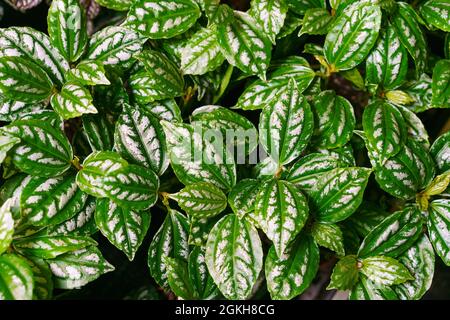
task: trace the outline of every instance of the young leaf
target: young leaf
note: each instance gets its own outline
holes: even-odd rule
[[[132,162],[151,169],[155,171],[158,175],[162,175],[167,168],[169,164],[166,147],[165,136],[164,132],[157,118],[150,113],[145,112],[140,108],[134,107],[128,104],[123,104],[123,110],[116,123],[114,145],[116,150],[126,159]]]
[[[0,254],[6,251],[9,247],[13,238],[14,230],[14,222],[13,217],[11,212],[11,208],[13,203],[13,199],[9,199],[3,203],[0,209]]]
[[[381,255],[396,258],[411,246],[422,235],[422,226],[423,224],[420,212],[417,207],[411,206],[401,211],[398,211],[390,215],[374,228],[372,230],[364,239],[358,251],[358,256],[362,258]]]
[[[435,162],[439,172],[444,172],[450,169],[450,132],[447,132],[437,138],[431,147],[430,152]]]
[[[5,254],[0,257],[0,279],[1,283],[0,288],[0,300],[31,300],[34,286],[33,273],[30,267],[24,259],[17,255],[13,254]]]
[[[47,261],[53,274],[55,288],[66,289],[71,289],[78,288],[98,278],[103,274],[113,271],[114,267],[104,259],[99,250],[93,246],[89,246],[89,247],[79,250],[61,255],[53,259]]]
[[[396,260],[392,258],[383,256],[374,256],[362,260],[361,262],[362,266],[360,270],[368,279],[379,285],[384,285],[389,286],[395,284],[399,284],[409,280],[415,280],[408,270],[408,269]]]
[[[260,183],[257,179],[243,179],[236,184],[231,190],[228,195],[228,202],[231,208],[236,215],[241,219],[248,213],[253,212],[255,208],[256,198],[259,191]]]
[[[187,261],[189,252],[188,239],[188,222],[186,217],[177,211],[170,209],[162,225],[153,238],[148,251],[148,265],[150,269],[150,273],[158,285],[167,290],[169,287],[167,276],[167,266],[165,260],[166,257],[178,258]]]
[[[347,13],[340,15],[337,19],[328,33],[325,40],[324,49],[325,56],[332,69],[337,70],[349,70],[360,64],[367,56],[375,43],[377,39],[381,21],[381,10],[379,6],[367,5],[362,5]]]
[[[313,8],[307,10],[303,18],[302,28],[300,29],[299,36],[303,34],[320,35],[327,33],[333,20],[333,18],[330,14],[327,9],[323,8]]]
[[[12,156],[14,164],[25,173],[37,176],[48,177],[62,174],[70,168],[70,162],[73,157],[72,149],[67,138],[62,131],[58,128],[53,127],[50,123],[39,120],[18,120],[9,125],[2,128],[1,130],[22,140],[12,151]]]
[[[77,65],[76,68],[72,69],[71,70],[68,77],[72,80],[80,83],[84,85],[110,85],[111,83],[107,78],[105,74],[105,70],[102,63],[96,61],[88,60],[84,60]]]
[[[362,199],[371,171],[370,169],[359,167],[354,167],[350,168],[340,168],[325,172],[315,186],[308,192],[310,197],[310,210],[316,217],[319,222],[328,223],[335,223],[344,220],[354,213],[361,203]]]
[[[137,212],[120,207],[110,200],[104,198],[102,199],[97,199],[95,214],[95,222],[102,234],[116,247],[125,253],[130,261],[132,261],[138,249],[142,243],[149,227],[150,226],[151,216],[149,212]]]
[[[251,0],[251,8],[249,13],[256,21],[262,28],[264,32],[269,38],[272,43],[275,44],[277,36],[284,24],[288,9],[287,5],[285,0]]]
[[[267,105],[260,115],[259,130],[261,144],[270,157],[277,162],[280,166],[291,162],[299,157],[308,144],[312,134],[314,125],[313,114],[310,106],[306,100],[298,91],[294,80],[291,80],[285,90],[280,91],[272,103]]]
[[[450,60],[443,60],[438,61],[435,66],[433,70],[432,86],[432,102],[433,106],[437,107],[450,108]]]
[[[69,62],[73,62],[79,59],[83,53],[88,40],[86,14],[84,9],[78,0],[56,0],[52,2],[47,16],[48,30],[51,42]]]
[[[0,91],[2,95],[9,99],[16,99],[20,101],[32,103],[35,102],[40,102],[47,99],[51,94],[53,87],[53,83],[45,71],[32,61],[19,57],[2,57],[0,60]]]
[[[359,278],[358,263],[357,257],[353,255],[349,255],[344,257],[340,259],[334,267],[331,277],[330,283],[327,288],[328,290],[332,289],[345,290],[351,289],[358,281]]]
[[[383,286],[376,284],[371,281],[366,277],[364,275],[360,275],[360,279],[356,285],[352,289],[350,293],[349,299],[352,300],[399,300],[398,296],[392,288],[387,286]]]
[[[187,214],[196,218],[208,218],[216,215],[225,210],[227,203],[227,198],[220,188],[218,188],[211,183],[199,182],[200,183],[190,184],[178,192],[170,195],[169,197],[177,202],[178,204]]]
[[[231,214],[224,217],[214,226],[209,235],[206,247],[206,253],[205,257],[207,267],[211,276],[221,292],[228,299],[244,299],[249,296],[261,271],[263,263],[262,259],[263,257],[262,246],[256,229],[244,220],[239,220],[236,215]]]
[[[428,232],[432,243],[434,247],[436,252],[447,266],[450,266],[450,201],[447,199],[438,199],[431,202],[429,209],[429,217],[427,222]]]
[[[235,19],[227,23],[218,25],[218,40],[222,53],[231,65],[235,66],[245,73],[258,75],[262,80],[266,80],[266,71],[269,65],[271,57],[271,43],[269,38],[253,17],[248,14],[243,12],[235,11],[234,14]]]
[[[270,248],[265,261],[265,273],[267,281],[267,285],[272,299],[281,300],[289,300],[302,293],[308,288],[314,279],[318,270],[320,257],[318,247],[311,236],[301,235],[291,244],[283,255],[279,258],[276,253],[274,245]]]
[[[266,182],[262,185],[256,199],[255,210],[254,216],[259,226],[265,233],[269,239],[273,241],[276,254],[281,258],[287,247],[295,238],[302,229],[305,224],[308,217],[308,206],[306,198],[298,188],[290,182],[274,179]]]
[[[54,110],[64,119],[68,119],[78,117],[84,114],[97,113],[97,110],[92,103],[92,98],[89,90],[82,86],[76,82],[67,82],[63,87],[60,93],[53,95],[51,99],[51,103]]]
[[[447,0],[429,0],[420,6],[420,10],[421,14],[427,23],[432,25],[437,28],[450,33],[450,20],[449,22],[450,14],[450,6]]]
[[[311,233],[316,243],[321,246],[331,250],[337,253],[338,255],[343,256],[345,255],[344,244],[344,240],[342,232],[338,225],[332,224],[314,223],[311,229]]]

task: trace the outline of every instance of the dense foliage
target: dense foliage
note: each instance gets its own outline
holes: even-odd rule
[[[292,299],[308,290],[324,261],[336,262],[326,288],[349,291],[349,299],[420,299],[432,285],[436,258],[450,266],[450,140],[449,121],[430,139],[419,113],[432,109],[450,108],[450,4],[448,0],[409,1],[379,0],[251,0],[248,12],[215,0],[52,0],[48,13],[48,35],[28,27],[0,28],[0,160],[2,164],[0,224],[0,299],[50,299],[56,289],[77,289],[115,269],[97,245],[105,238],[131,261],[149,234],[151,224],[157,223],[148,248],[148,276],[164,291],[184,299],[251,299],[268,293],[272,299]],[[36,0],[9,0],[16,9],[26,10],[42,2]],[[106,25],[93,23],[101,5],[109,14]]]

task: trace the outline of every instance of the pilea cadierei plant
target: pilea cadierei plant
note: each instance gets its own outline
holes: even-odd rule
[[[450,266],[450,123],[445,108],[450,108],[450,2],[446,0],[405,1],[383,0],[244,0],[238,8],[234,1],[194,0],[52,0],[48,11],[47,34],[27,27],[0,28],[0,160],[2,164],[0,196],[0,299],[50,299],[56,290],[78,288],[119,267],[108,262],[98,243],[106,239],[132,261],[139,248],[148,253],[148,272],[144,275],[167,294],[185,299],[248,299],[267,296],[273,299],[293,299],[308,290],[324,262],[332,262],[326,289],[347,291],[349,299],[420,299],[432,285],[436,258]],[[10,4],[25,11],[40,1],[9,0]],[[99,25],[94,21],[100,6],[110,16]],[[422,123],[422,113],[433,108],[432,126]]]

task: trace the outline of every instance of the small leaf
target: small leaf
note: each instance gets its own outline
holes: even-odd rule
[[[433,70],[432,87],[432,104],[436,107],[450,108],[450,60],[439,60],[436,64]]]
[[[399,284],[409,280],[414,280],[413,276],[410,273],[406,267],[393,258],[381,256],[374,256],[362,260],[361,263],[362,263],[361,272],[376,284],[389,286],[395,284]]]
[[[344,257],[340,259],[334,267],[329,285],[328,284],[327,290],[334,289],[343,290],[347,290],[352,288],[357,282],[359,278],[358,263],[357,257],[353,255],[349,255]]]
[[[327,33],[331,25],[333,18],[330,14],[327,9],[323,8],[314,8],[306,10],[303,20],[302,28],[300,29],[299,36],[303,34],[322,35]]]
[[[243,179],[238,182],[231,190],[228,195],[228,202],[231,208],[236,215],[241,219],[246,216],[247,213],[253,212],[255,208],[256,198],[259,191],[260,183],[257,179]]]
[[[71,69],[69,76],[71,79],[84,85],[110,85],[111,83],[107,78],[105,74],[105,70],[102,64],[96,61],[84,60],[77,65],[75,69]]]
[[[20,142],[19,138],[7,135],[0,135],[0,163],[4,163],[3,162],[7,156],[8,151],[14,147],[14,146]]]
[[[297,14],[302,15],[304,15],[308,9],[315,8],[325,8],[327,3],[323,0],[289,0],[288,3],[290,10],[291,10]]]
[[[430,152],[435,162],[439,172],[444,172],[450,170],[450,131],[439,136],[435,141],[431,147]]]
[[[11,211],[11,207],[13,203],[13,199],[9,199],[3,203],[0,209],[0,254],[6,251],[9,247],[12,241],[14,232],[14,222],[13,217]]]
[[[436,252],[447,266],[450,266],[450,201],[447,199],[438,199],[431,202],[429,210],[429,217],[427,223],[428,231],[430,239],[434,247]]]
[[[168,282],[171,290],[176,296],[181,298],[191,300],[195,298],[196,293],[193,288],[191,282],[189,278],[187,262],[180,259],[166,257],[165,261],[167,268]]]
[[[428,75],[424,73],[418,79],[407,82],[402,86],[402,90],[410,96],[415,101],[411,104],[407,108],[414,112],[421,112],[428,109],[432,106],[432,79]]]
[[[97,113],[97,110],[92,103],[92,98],[89,90],[85,88],[79,84],[75,82],[67,82],[63,87],[60,93],[54,95],[51,99],[51,103],[54,110],[64,119],[68,119],[78,117],[84,114]]]
[[[285,0],[251,0],[251,8],[249,12],[250,15],[255,18],[256,22],[261,26],[264,32],[269,38],[274,45],[276,41],[276,37],[280,31],[284,24],[288,8],[286,4]]]
[[[398,108],[401,112],[405,121],[409,137],[419,142],[427,148],[429,148],[429,137],[426,129],[420,118],[413,112],[408,109],[409,108],[399,106]]]
[[[449,20],[450,14],[450,8],[449,3],[445,0],[431,0],[426,2],[420,6],[420,12],[423,17],[427,23],[432,25],[437,28],[450,33],[450,24]]]
[[[33,273],[30,267],[24,259],[17,255],[13,254],[5,254],[0,257],[0,277],[2,284],[0,287],[0,300],[30,300],[32,299],[34,284],[33,277]]]
[[[376,284],[371,281],[366,277],[364,275],[360,275],[360,279],[356,285],[352,289],[350,293],[349,299],[352,300],[399,300],[398,296],[392,288],[387,286],[383,286]]]
[[[343,236],[342,232],[338,225],[332,224],[314,223],[311,230],[311,233],[316,243],[321,246],[331,250],[337,253],[338,255],[343,256],[345,255],[344,247]]]
[[[188,263],[188,268],[189,278],[192,284],[192,286],[197,295],[198,298],[203,299],[211,299],[216,297],[219,293],[217,287],[207,269],[206,261],[205,256],[205,250],[197,246],[191,252],[189,256]]]

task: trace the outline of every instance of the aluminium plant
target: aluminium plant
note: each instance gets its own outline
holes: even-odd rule
[[[2,164],[0,224],[0,299],[50,299],[58,289],[80,288],[119,267],[108,262],[99,243],[106,240],[133,261],[139,248],[148,252],[148,270],[144,276],[168,294],[184,299],[248,299],[267,296],[273,299],[292,299],[309,290],[324,261],[335,265],[328,274],[327,289],[348,290],[350,299],[420,299],[431,286],[437,258],[450,267],[450,123],[444,108],[450,108],[450,2],[446,0],[411,1],[377,0],[251,0],[248,11],[238,11],[232,1],[204,0],[95,0],[115,18],[89,32],[85,5],[94,1],[52,0],[48,13],[48,35],[28,27],[0,28],[0,160]],[[13,0],[8,2],[19,8],[41,2]],[[434,114],[430,127],[421,121],[423,111]],[[430,139],[427,131],[443,121],[444,125]]]

